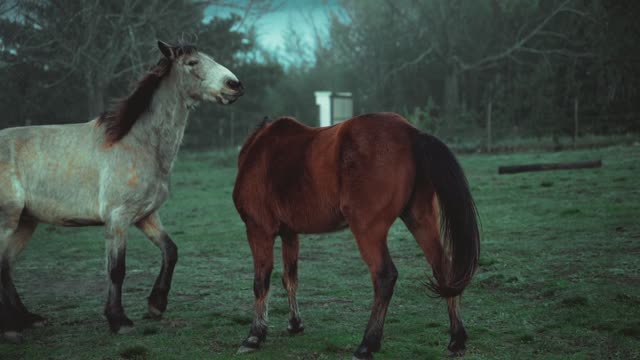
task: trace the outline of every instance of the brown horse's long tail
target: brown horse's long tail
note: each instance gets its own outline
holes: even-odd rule
[[[435,280],[429,282],[428,287],[437,295],[443,297],[451,297],[460,295],[472,278],[477,268],[480,248],[476,207],[469,188],[468,182],[460,165],[451,151],[444,143],[431,135],[420,133],[415,143],[415,157],[417,161],[418,176],[417,181],[428,181],[432,183],[439,201],[441,233],[444,252],[441,264],[432,264]]]

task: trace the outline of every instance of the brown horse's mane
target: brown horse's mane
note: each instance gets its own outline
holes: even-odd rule
[[[163,80],[170,71],[174,60],[181,56],[191,54],[197,52],[196,46],[184,44],[171,47],[174,55],[171,59],[166,57],[161,58],[158,62],[138,83],[132,94],[125,98],[119,100],[116,104],[115,110],[103,112],[98,119],[98,125],[105,125],[104,129],[107,142],[112,144],[117,142],[127,135],[141,115],[147,111],[150,105],[155,92]]]

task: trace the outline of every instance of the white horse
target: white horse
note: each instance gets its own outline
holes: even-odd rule
[[[26,245],[38,223],[72,226],[104,225],[106,229],[106,259],[109,282],[108,296],[104,312],[112,332],[119,333],[132,328],[133,323],[125,314],[121,301],[122,285],[125,274],[125,254],[128,228],[134,223],[162,252],[162,267],[148,299],[148,310],[151,315],[160,317],[165,310],[173,272],[177,259],[177,247],[164,229],[157,212],[169,194],[169,176],[183,136],[190,110],[201,100],[230,104],[243,94],[243,86],[233,73],[190,45],[172,46],[159,41],[158,46],[164,56],[140,82],[132,94],[121,101],[114,113],[105,113],[88,123],[10,128],[0,131],[0,329],[9,341],[21,341],[23,328],[45,323],[45,318],[28,311],[21,301],[12,280],[12,271],[15,258]]]

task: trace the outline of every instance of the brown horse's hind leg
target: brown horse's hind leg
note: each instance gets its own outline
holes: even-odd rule
[[[402,219],[414,237],[416,241],[422,249],[425,256],[433,271],[434,276],[444,276],[437,274],[442,274],[442,261],[444,253],[440,235],[438,203],[433,191],[425,187],[417,188],[411,204],[407,211],[403,214]],[[450,322],[450,341],[448,348],[450,354],[458,356],[464,354],[467,335],[458,310],[459,296],[455,297],[447,298],[448,311]]]
[[[266,338],[268,325],[268,298],[271,274],[273,267],[273,251],[275,234],[264,230],[257,225],[247,222],[247,237],[250,245],[254,263],[254,278],[253,287],[255,299],[254,306],[255,314],[251,327],[249,336],[243,342],[237,353],[251,352],[259,348]]]
[[[374,289],[374,300],[369,321],[366,328],[362,342],[353,354],[356,359],[373,359],[372,353],[380,350],[383,333],[384,322],[388,306],[393,294],[394,286],[398,276],[397,270],[391,259],[386,242],[388,229],[390,225],[383,222],[366,226],[359,226],[350,221],[351,228],[355,237],[362,257],[369,269]]]
[[[173,273],[178,257],[178,250],[175,244],[164,229],[158,215],[154,213],[135,224],[147,237],[150,240],[159,247],[162,252],[162,267],[151,292],[148,298],[148,315],[153,318],[160,318],[166,309],[168,301],[168,294],[170,290]]]
[[[4,251],[0,256],[0,329],[4,332],[5,336],[9,341],[18,342],[22,340],[21,330],[28,327],[44,325],[46,321],[43,317],[29,312],[21,300],[13,282],[12,276],[13,264],[15,259],[24,248],[34,231],[37,224],[37,222],[21,218],[15,230],[5,232],[6,237],[2,239]]]
[[[460,296],[447,298],[448,311],[450,322],[450,334],[451,336],[448,348],[450,355],[456,356],[460,356],[464,355],[466,348],[466,341],[468,337],[459,313],[458,307]]]
[[[298,235],[293,233],[286,233],[281,235],[282,241],[282,253],[284,270],[282,279],[283,285],[288,294],[288,299],[290,311],[290,315],[289,324],[287,329],[290,334],[296,334],[301,333],[305,330],[299,313],[296,295],[298,284],[298,273],[297,269],[298,265],[299,247],[299,242]]]

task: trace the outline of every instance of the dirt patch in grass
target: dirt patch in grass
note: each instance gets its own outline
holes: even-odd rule
[[[632,337],[638,339],[640,339],[640,323],[635,323],[637,324],[630,325],[621,329],[620,328],[620,332],[623,336]]]
[[[560,302],[562,306],[570,307],[581,306],[586,306],[590,303],[587,297],[579,295],[575,295],[573,296],[567,297],[561,300]]]
[[[518,337],[517,340],[523,343],[530,343],[534,341],[534,335],[530,334],[525,334]]]
[[[615,295],[614,300],[621,303],[632,305],[640,306],[640,298],[636,296],[634,296],[624,293],[619,293]]]
[[[561,211],[559,215],[561,216],[568,217],[581,214],[583,212],[579,209],[575,208],[570,208],[572,209],[566,209]]]
[[[149,358],[149,350],[142,346],[134,346],[123,349],[119,354],[122,359],[131,360],[145,360]]]
[[[325,351],[336,354],[350,355],[351,354],[353,350],[351,347],[341,346],[334,344],[330,343],[325,345]]]
[[[158,333],[159,332],[158,328],[154,327],[145,327],[142,332],[143,335],[145,336],[154,335]]]
[[[498,260],[494,258],[481,256],[480,260],[479,261],[479,266],[482,267],[490,267],[498,263]]]
[[[245,315],[236,315],[229,318],[233,323],[244,326],[249,325],[252,323],[252,319],[250,315],[248,313],[245,317]]]

